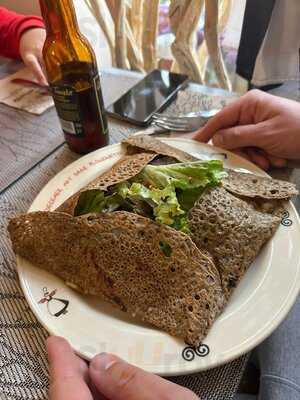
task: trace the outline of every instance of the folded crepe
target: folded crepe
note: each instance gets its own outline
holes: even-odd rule
[[[219,274],[214,265],[196,246],[189,236],[136,214],[121,212],[74,217],[58,212],[36,212],[18,217],[10,221],[9,228],[14,251],[37,266],[55,274],[61,278],[69,285],[84,294],[99,296],[125,311],[166,331],[175,336],[182,338],[191,345],[197,345],[206,335],[213,322],[224,306],[224,297],[220,282]]]
[[[234,196],[221,187],[217,187],[206,191],[198,200],[189,214],[189,225],[191,232],[191,237],[195,244],[200,248],[207,251],[211,254],[220,274],[222,285],[226,298],[229,299],[230,295],[241,279],[265,242],[272,237],[281,220],[279,217],[270,213],[258,211],[253,204],[249,203]]]
[[[243,173],[232,170],[226,170],[227,174],[223,181],[223,185],[226,190],[234,195],[242,196],[248,198],[252,198],[268,200],[276,200],[281,199],[286,200],[299,193],[295,186],[295,185],[289,182],[274,179],[267,177],[256,176],[256,175],[249,173]]]
[[[131,136],[121,142],[126,146],[128,154],[136,154],[137,152],[144,151],[152,152],[157,155],[170,157],[180,162],[186,162],[197,161],[197,158],[177,148],[175,148],[152,137],[148,135],[139,134],[139,135]]]
[[[58,207],[57,211],[65,212],[71,215],[74,215],[77,203],[78,203],[81,193],[92,190],[105,190],[111,186],[127,180],[136,175],[150,162],[158,155],[156,153],[148,152],[142,152],[131,155],[126,155],[119,160],[112,168],[100,176],[95,179],[86,186],[80,191],[72,196],[59,207]]]
[[[65,202],[54,212],[33,213],[13,219],[8,226],[15,252],[39,266],[55,274],[81,293],[96,295],[110,302],[120,309],[140,318],[196,346],[203,340],[214,320],[221,312],[234,289],[261,249],[274,233],[281,220],[282,202],[297,193],[295,186],[289,183],[228,170],[226,175],[220,161],[200,161],[188,154],[148,136],[138,135],[124,140],[127,151],[126,155],[111,168]]]

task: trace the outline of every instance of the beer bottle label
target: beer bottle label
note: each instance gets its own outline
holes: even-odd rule
[[[84,129],[81,116],[80,107],[77,91],[71,86],[67,85],[61,85],[59,86],[52,86],[52,93],[57,112],[62,128],[65,133],[71,134],[83,137],[84,135]]]
[[[98,122],[99,133],[106,135],[108,134],[108,129],[106,117],[103,115],[104,107],[101,90],[99,74],[98,74],[81,90],[77,90],[72,86],[63,84],[61,85],[52,85],[52,93],[58,116],[64,133],[75,135],[79,137],[83,137],[89,133],[85,131],[90,124],[91,119]]]

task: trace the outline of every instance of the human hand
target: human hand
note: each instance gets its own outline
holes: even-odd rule
[[[42,69],[43,61],[42,51],[46,36],[46,32],[45,29],[39,28],[33,28],[25,31],[22,35],[20,41],[20,45],[19,49],[22,59],[27,67],[29,67],[41,85],[48,85],[47,81]]]
[[[197,396],[189,390],[146,372],[127,363],[116,356],[104,353],[96,356],[91,362],[89,366],[82,360],[76,356],[68,343],[65,339],[57,337],[50,337],[47,341],[47,348],[50,367],[50,379],[49,400],[156,400],[160,399],[169,400],[199,400]]]
[[[285,159],[300,159],[300,104],[294,101],[289,100],[270,95],[258,90],[252,90],[236,101],[227,106],[205,125],[194,137],[195,139],[204,142],[208,142],[211,138],[214,145],[230,150],[235,151],[249,159],[264,169],[268,169],[270,166],[281,167],[286,163]]]

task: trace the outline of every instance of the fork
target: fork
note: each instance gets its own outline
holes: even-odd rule
[[[154,113],[152,117],[152,125],[168,130],[184,132],[190,132],[194,131],[203,126],[206,122],[217,114],[221,109],[212,109],[210,110],[205,110],[197,112],[193,112],[175,117],[169,115],[165,115],[158,113]]]

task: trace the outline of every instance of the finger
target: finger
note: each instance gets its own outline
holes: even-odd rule
[[[40,83],[46,86],[48,85],[48,81],[46,75],[46,70],[44,62],[42,55],[39,55],[38,59],[39,65],[41,69],[43,77],[43,81],[44,82]]]
[[[213,144],[219,147],[230,150],[239,148],[250,147],[259,147],[263,148],[265,144],[265,140],[264,133],[268,125],[264,122],[252,125],[238,126],[218,131],[213,138]]]
[[[266,97],[270,96],[259,90],[251,90],[243,96],[226,106],[224,109],[217,113],[215,117],[208,121],[206,125],[197,133],[194,138],[202,142],[209,142],[217,132],[231,127],[242,125],[249,125],[258,122],[260,111],[264,102],[266,101]]]
[[[44,74],[42,70],[41,66],[37,58],[32,54],[27,54],[23,59],[26,66],[30,68],[36,78],[40,84],[45,85],[47,85],[48,84]]]
[[[198,131],[195,135],[194,139],[207,143],[218,131],[224,129],[237,125],[239,125],[243,108],[248,101],[248,97],[246,95],[228,105],[216,114],[216,116],[209,120],[203,128]]]
[[[251,160],[249,156],[246,151],[246,149],[244,150],[238,149],[236,149],[231,152],[239,156],[240,157],[247,159],[248,161],[252,161]]]
[[[65,339],[58,337],[51,337],[47,339],[47,349],[50,367],[50,377],[49,400],[92,400],[92,396],[87,384],[86,379],[88,375],[88,368],[84,361],[75,355],[70,345]]]
[[[283,168],[287,166],[287,160],[285,159],[273,156],[267,155],[268,158],[272,166],[276,168]]]
[[[264,170],[268,170],[270,167],[270,163],[268,158],[263,154],[259,152],[255,149],[250,148],[246,150],[252,162],[257,165]]]
[[[89,387],[92,394],[93,399],[96,400],[108,400],[105,396],[101,394],[97,388],[91,381],[90,379]]]
[[[282,158],[271,155],[262,149],[258,148],[252,150],[255,150],[256,154],[263,156],[269,162],[270,166],[277,168],[282,168],[286,166],[287,164],[287,160]]]
[[[104,394],[107,398],[115,400],[155,400],[159,399],[170,400],[198,400],[198,397],[192,392],[182,387],[165,380],[159,377],[146,372],[125,362],[118,357],[104,353],[97,356],[91,361],[89,370],[91,379],[100,392]]]

